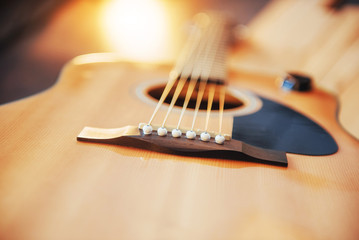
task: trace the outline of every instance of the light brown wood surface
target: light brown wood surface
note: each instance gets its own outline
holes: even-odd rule
[[[111,54],[78,57],[65,66],[56,86],[42,93],[16,102],[0,106],[0,239],[54,240],[59,239],[269,239],[356,239],[359,235],[359,143],[340,127],[336,120],[337,99],[326,92],[318,89],[310,93],[283,93],[275,83],[277,75],[264,73],[252,74],[242,68],[233,69],[229,78],[231,87],[249,90],[285,104],[310,117],[330,132],[339,145],[339,151],[334,155],[317,157],[288,154],[289,168],[237,161],[181,157],[124,147],[76,142],[76,137],[84,126],[114,128],[148,121],[154,105],[139,98],[136,92],[143,82],[167,78],[169,67],[146,64],[133,64],[116,61]],[[243,55],[249,64],[252,55]],[[264,60],[258,55],[258,63]]]
[[[359,60],[359,5],[346,5],[339,11],[330,10],[325,7],[329,1],[321,0],[307,0],[303,1],[289,0],[273,0],[268,5],[248,26],[247,37],[242,43],[233,58],[233,67],[242,71],[279,73],[285,71],[296,71],[305,73],[310,75],[318,86],[336,95],[340,103],[338,118],[342,126],[352,135],[359,139]]]
[[[252,239],[355,239],[359,232],[357,225],[359,214],[359,181],[358,142],[343,131],[335,121],[336,99],[317,89],[314,93],[297,93],[285,94],[276,87],[274,77],[257,77],[233,72],[230,79],[232,85],[253,90],[263,95],[287,104],[317,121],[332,134],[339,145],[339,152],[330,156],[316,157],[288,154],[289,168],[236,161],[182,157],[123,147],[76,142],[76,137],[85,125],[111,128],[146,121],[152,112],[152,108],[136,96],[136,86],[147,80],[165,78],[169,69],[165,67],[139,66],[118,62],[86,63],[87,57],[79,57],[66,66],[57,85],[44,93],[0,107],[1,124],[0,187],[0,233],[2,239]]]

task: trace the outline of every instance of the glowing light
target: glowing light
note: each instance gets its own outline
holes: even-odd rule
[[[168,46],[169,38],[168,34],[169,34],[166,15],[166,11],[159,1],[155,0],[114,0],[107,2],[103,12],[103,29],[107,40],[113,49],[126,59],[140,61],[165,61],[168,56],[166,56],[166,49]]]

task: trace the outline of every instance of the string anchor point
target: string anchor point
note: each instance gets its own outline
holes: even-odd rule
[[[194,131],[190,130],[191,131],[187,131],[186,134],[186,138],[189,139],[195,139],[196,135],[196,133]]]
[[[210,134],[206,132],[202,132],[200,136],[201,141],[207,142],[210,141],[211,136],[210,135]]]
[[[157,134],[160,136],[167,136],[167,129],[163,127],[161,127],[157,129]]]
[[[220,135],[216,135],[215,140],[216,143],[219,144],[224,144],[225,138],[225,137],[219,134]]]
[[[172,136],[176,138],[177,138],[181,137],[182,133],[181,130],[177,129],[173,129],[172,132]]]
[[[150,125],[145,125],[142,130],[144,131],[142,132],[146,135],[151,135],[153,130],[152,126]]]

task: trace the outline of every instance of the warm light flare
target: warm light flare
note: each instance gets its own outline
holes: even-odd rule
[[[116,51],[123,57],[130,60],[139,61],[166,61],[170,57],[165,53],[170,40],[168,28],[168,20],[166,16],[166,12],[164,7],[159,0],[114,0],[108,2],[104,8],[102,22],[105,35],[112,49]]]

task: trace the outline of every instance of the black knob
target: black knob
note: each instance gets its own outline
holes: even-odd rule
[[[286,90],[303,91],[310,91],[312,87],[312,78],[306,75],[295,73],[288,73],[284,78],[283,76],[282,85],[281,87]]]

